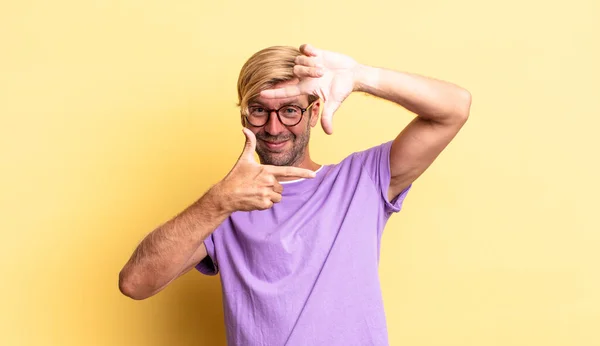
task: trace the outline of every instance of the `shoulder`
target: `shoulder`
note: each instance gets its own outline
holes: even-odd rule
[[[366,149],[354,152],[346,156],[338,165],[346,165],[359,164],[366,168],[372,167],[374,164],[378,164],[382,161],[389,161],[389,156],[393,142],[393,140],[391,140],[377,145],[366,148]]]

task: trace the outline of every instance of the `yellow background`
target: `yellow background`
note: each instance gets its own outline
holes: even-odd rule
[[[327,1],[3,1],[0,5],[0,228],[1,232],[0,345],[223,345],[225,341],[219,279],[191,272],[151,299],[135,302],[118,293],[117,274],[142,236],[192,202],[228,172],[243,148],[235,89],[239,68],[254,51],[274,44],[299,45],[305,42],[351,55],[361,62],[449,80],[466,88],[473,94],[472,116],[457,138],[414,186],[401,213],[392,218],[384,234],[380,269],[391,345],[566,345],[600,346],[600,225],[598,218],[598,129],[600,125],[600,46],[600,4],[597,0],[545,1]],[[337,162],[350,153],[392,139],[413,116],[391,103],[357,94],[351,96],[334,117],[334,134],[326,137],[319,126],[313,133],[312,154],[318,163]]]

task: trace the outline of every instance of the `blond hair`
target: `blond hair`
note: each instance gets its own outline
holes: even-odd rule
[[[282,82],[286,82],[296,78],[293,73],[293,68],[295,64],[295,58],[301,54],[298,48],[287,46],[273,46],[261,50],[252,55],[243,66],[240,72],[237,85],[238,97],[238,103],[242,116],[242,120],[247,111],[248,103],[253,99],[259,96],[261,91],[271,88],[275,85]],[[314,101],[318,98],[313,95],[308,95],[309,103]]]

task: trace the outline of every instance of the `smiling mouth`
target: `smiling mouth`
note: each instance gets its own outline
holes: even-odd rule
[[[289,141],[287,140],[278,142],[274,142],[263,140],[264,143],[268,149],[280,149]]]

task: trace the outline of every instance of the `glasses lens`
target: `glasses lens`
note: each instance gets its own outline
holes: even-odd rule
[[[301,119],[302,117],[302,110],[301,108],[297,106],[290,105],[282,108],[278,112],[281,120],[283,124],[290,126],[297,124]]]
[[[263,126],[267,121],[269,117],[268,111],[265,108],[257,106],[254,106],[249,108],[247,118],[251,125],[256,126]]]

